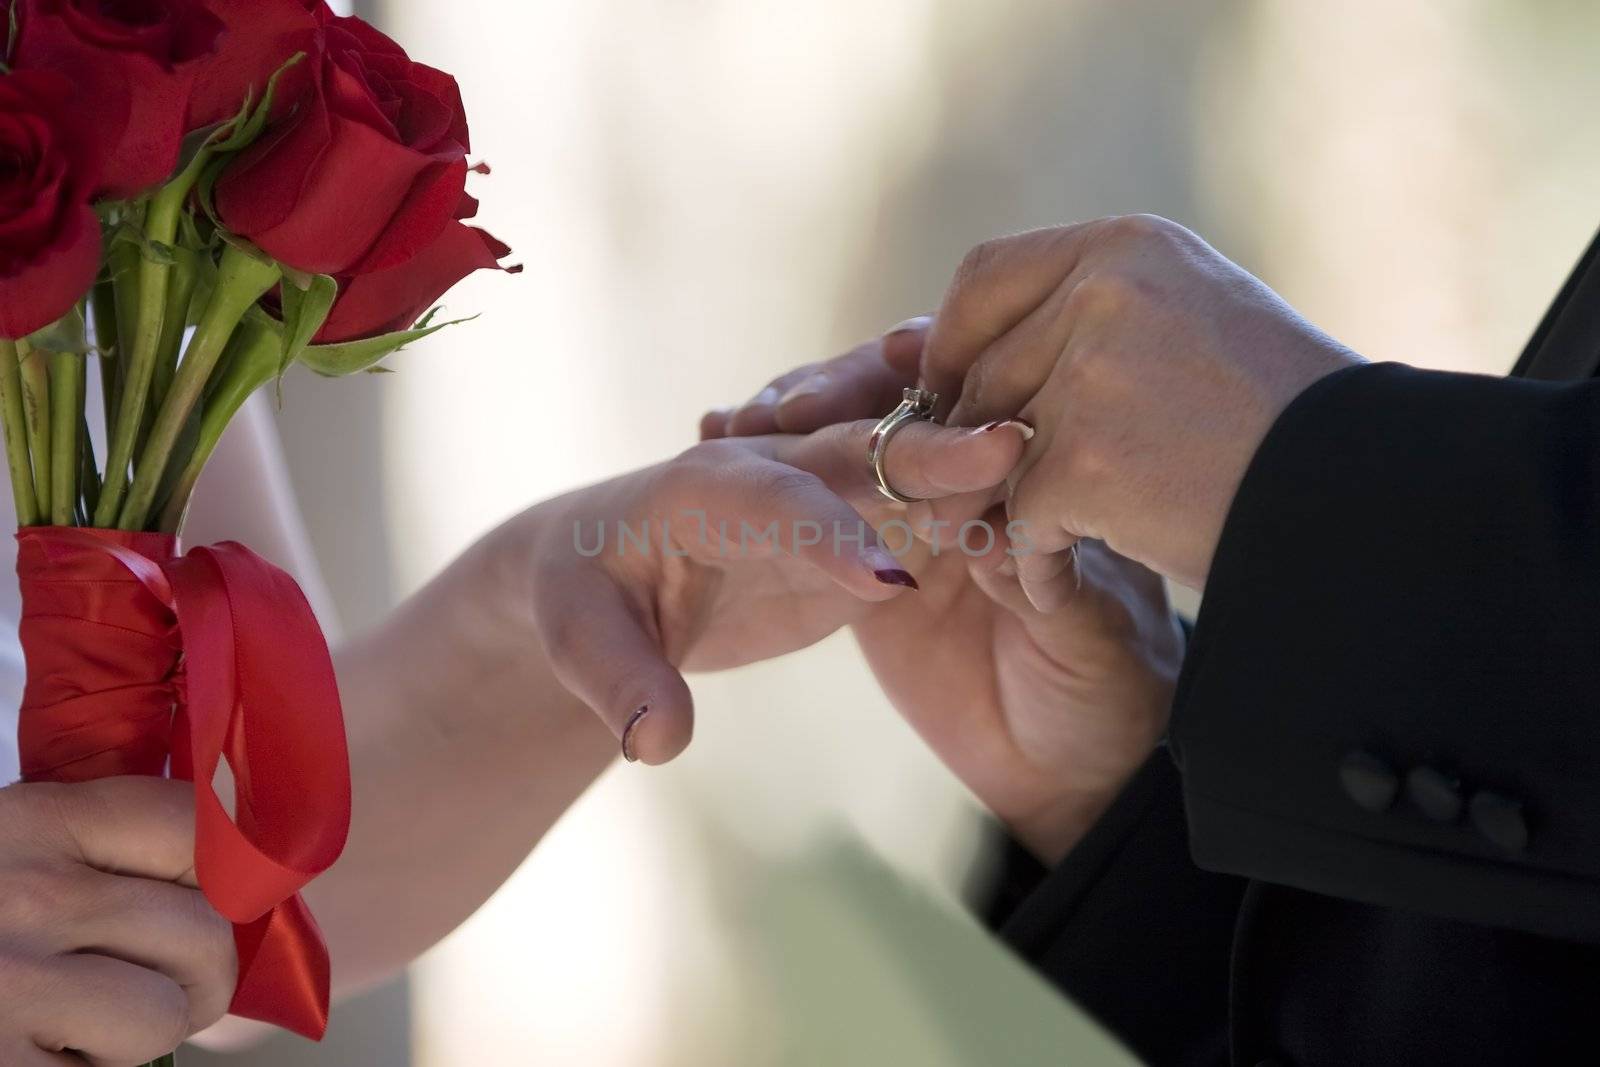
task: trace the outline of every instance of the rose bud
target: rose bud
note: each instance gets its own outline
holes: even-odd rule
[[[0,78],[0,337],[15,339],[29,335],[64,316],[92,285],[99,266],[102,232],[88,197],[101,178],[100,145],[82,136],[71,105],[72,83],[48,71],[19,71]]]
[[[186,117],[194,82],[224,27],[201,0],[19,0],[19,34],[12,61],[15,70],[47,69],[72,78],[80,92],[80,108],[74,119],[107,140],[105,180],[95,193],[115,199],[131,198],[166,181],[174,172],[187,128]]]

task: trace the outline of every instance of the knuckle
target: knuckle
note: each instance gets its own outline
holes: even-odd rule
[[[0,936],[36,934],[58,930],[75,919],[83,909],[83,894],[72,866],[61,861],[40,861],[0,870]]]
[[[189,996],[182,987],[170,979],[158,975],[155,981],[148,982],[147,1003],[141,1008],[150,1029],[150,1042],[166,1049],[176,1049],[198,1030],[192,1017]]]
[[[200,954],[201,994],[190,1004],[191,1026],[197,1030],[210,1026],[226,1014],[238,976],[237,952],[231,925],[196,891],[190,891],[191,921],[196,932]]]
[[[766,475],[760,489],[767,503],[777,507],[781,507],[810,496],[824,486],[822,479],[811,472],[791,467],[778,467]]]
[[[556,668],[570,663],[584,648],[584,628],[570,611],[562,611],[540,620],[540,631],[548,658]]]
[[[64,812],[70,802],[68,787],[50,783],[14,784],[0,790],[0,822],[8,835],[34,845],[59,845],[65,836]]]
[[[1067,312],[1075,321],[1114,321],[1135,313],[1145,295],[1140,285],[1129,275],[1115,269],[1101,269],[1089,274],[1077,283],[1067,300]]]
[[[1130,243],[1146,243],[1159,240],[1171,240],[1182,228],[1164,217],[1147,213],[1136,213],[1111,218],[1104,221],[1104,230],[1107,236],[1119,241]]]
[[[732,439],[716,439],[695,444],[661,467],[654,482],[654,499],[676,498],[693,491],[699,486],[706,474],[730,466],[746,453],[746,447]]]
[[[1104,482],[1114,466],[1110,450],[1097,440],[1080,436],[1072,442],[1066,453],[1064,483],[1071,486],[1074,497],[1092,497],[1096,488]]]
[[[993,271],[996,265],[1002,259],[1009,240],[1005,238],[987,240],[973,247],[966,253],[958,266],[952,288],[952,295],[963,295],[983,284]]]

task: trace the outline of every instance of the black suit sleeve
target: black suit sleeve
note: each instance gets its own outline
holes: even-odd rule
[[[1558,384],[1428,372],[1380,364],[1342,371],[1314,385],[1280,417],[1246,473],[1222,535],[1176,700],[1171,739],[1180,766],[1194,858],[1204,867],[1363,902],[1571,939],[1600,940],[1600,383]]]

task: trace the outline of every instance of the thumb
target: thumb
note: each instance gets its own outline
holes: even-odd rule
[[[630,603],[602,570],[570,567],[547,575],[535,595],[537,624],[553,671],[561,684],[593,710],[618,739],[625,759],[652,764],[667,763],[687,748],[693,733],[693,700],[684,678],[664,655],[659,638],[644,622],[645,614]]]

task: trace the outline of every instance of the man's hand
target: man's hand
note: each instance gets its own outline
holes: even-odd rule
[[[985,507],[1004,497],[1003,488],[964,493],[947,480],[938,507],[971,509],[987,521],[993,541],[973,527],[962,545],[946,530],[937,553],[924,541],[907,560],[922,587],[919,596],[888,599],[855,613],[853,629],[886,695],[941,759],[1040,860],[1052,864],[1066,854],[1118,795],[1164,732],[1184,643],[1159,577],[1094,541],[1085,542],[1074,557],[1074,587],[1042,608],[1029,601],[1005,552],[1005,515]],[[919,318],[834,360],[782,375],[743,406],[707,414],[701,433],[714,438],[728,434],[814,431],[836,420],[871,419],[886,413],[915,378],[930,320]],[[917,521],[933,503],[915,504],[909,511],[872,497],[859,503],[871,522]],[[932,496],[899,474],[894,465],[913,451],[911,439],[902,434],[889,446],[890,483],[913,496]],[[867,470],[865,448],[858,445],[844,456],[859,483]],[[1017,440],[1017,424],[1001,422],[979,437]]]
[[[1131,216],[1023,234],[982,244],[966,257],[939,312],[922,359],[926,383],[952,403],[951,424],[973,425],[1020,414],[1039,430],[1012,481],[1010,517],[1025,523],[1037,554],[1022,566],[1023,581],[1035,587],[1057,582],[1067,571],[1056,554],[1080,538],[1101,538],[1118,552],[1194,589],[1202,588],[1230,504],[1250,460],[1276,418],[1298,394],[1321,377],[1361,360],[1306,322],[1275,294],[1183,227],[1152,216]]]
[[[237,962],[231,927],[207,903],[194,881],[194,819],[191,787],[183,783],[125,777],[80,785],[14,785],[0,792],[0,1063],[25,1067],[90,1063],[96,1067],[127,1067],[157,1059],[224,1015],[235,990]]]

